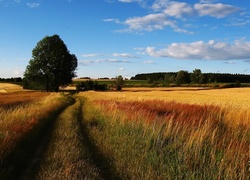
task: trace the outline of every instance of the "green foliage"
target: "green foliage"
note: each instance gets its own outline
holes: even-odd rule
[[[178,85],[182,84],[186,84],[190,83],[190,80],[188,71],[186,71],[182,70],[178,72],[176,78],[176,82]]]
[[[115,86],[116,84],[116,89],[117,91],[121,91],[124,84],[124,81],[122,76],[120,74],[116,79]]]
[[[239,84],[239,82],[242,83],[250,83],[250,75],[243,74],[239,74],[219,73],[202,73],[200,69],[195,69],[193,72],[189,73],[188,73],[193,84],[214,83],[216,82],[221,83],[234,83]],[[177,76],[178,72],[158,72],[154,73],[150,73],[138,74],[133,77],[131,77],[131,80],[146,80],[150,79],[151,82],[157,81],[162,78],[164,79],[165,83],[165,84],[169,84],[176,83],[175,80],[175,79]]]
[[[43,90],[50,91],[58,91],[60,86],[67,86],[72,80],[72,78],[76,76],[75,71],[77,67],[77,59],[75,55],[69,53],[67,47],[58,35],[51,36],[47,36],[37,43],[36,47],[32,50],[32,58],[29,62],[29,64],[26,68],[24,75],[24,88]]]
[[[97,81],[87,80],[87,81],[79,83],[76,86],[76,90],[79,91],[95,90],[96,91],[103,91],[107,90],[107,84],[98,84],[98,82]]]
[[[192,83],[197,84],[201,84],[205,82],[205,78],[204,75],[203,75],[201,70],[200,69],[197,69],[193,70],[193,73],[191,73],[190,78]]]

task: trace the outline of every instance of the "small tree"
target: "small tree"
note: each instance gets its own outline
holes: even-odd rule
[[[204,77],[201,70],[200,69],[196,69],[194,70],[193,71],[193,72],[190,76],[192,83],[196,83],[200,84],[204,83]]]
[[[124,81],[122,76],[120,74],[116,79],[116,80],[115,84],[116,88],[117,91],[121,91],[124,84]]]
[[[52,36],[47,36],[37,43],[36,47],[32,50],[32,58],[29,62],[29,64],[26,68],[24,75],[24,80],[25,88],[42,90],[51,91],[58,91],[60,86],[65,86],[72,82],[72,78],[76,76],[75,71],[77,67],[77,59],[75,55],[69,53],[67,47],[58,35],[54,35]]]

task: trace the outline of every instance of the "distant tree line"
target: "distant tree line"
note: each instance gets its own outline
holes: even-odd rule
[[[0,82],[22,82],[22,78],[20,77],[14,77],[10,78],[0,78]]]
[[[105,91],[109,89],[116,89],[117,91],[121,91],[124,85],[124,80],[122,76],[120,75],[115,78],[114,79],[114,83],[109,85],[105,83],[100,84],[99,85],[97,81],[92,81],[91,79],[83,82],[78,83],[76,86],[76,90],[79,91],[86,91],[90,90],[101,91]]]
[[[202,73],[201,69],[196,69],[192,71],[194,72],[190,72],[182,70],[181,70],[177,72],[166,72],[148,73],[138,74],[133,77],[131,77],[131,80],[147,80],[149,84],[150,83],[156,82],[164,84],[189,84],[191,83],[196,84],[217,83],[250,83],[250,75],[240,74],[219,73]]]

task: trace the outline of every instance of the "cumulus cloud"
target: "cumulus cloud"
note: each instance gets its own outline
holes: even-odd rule
[[[194,11],[192,7],[188,4],[184,2],[170,2],[168,6],[163,10],[164,13],[169,16],[173,16],[179,18],[180,18],[186,15],[190,15],[189,16],[194,14]]]
[[[145,51],[145,52],[151,56],[162,57],[166,57],[180,59],[187,59],[210,60],[236,60],[249,59],[250,57],[250,42],[248,42],[241,40],[237,40],[230,44],[231,43],[220,42],[216,42],[215,40],[211,40],[207,42],[202,41],[198,41],[190,43],[173,43],[167,46],[166,48],[157,50],[156,49],[155,47],[147,47]]]
[[[149,14],[145,16],[139,17],[130,18],[126,20],[123,24],[127,25],[128,27],[127,31],[129,32],[138,31],[147,31],[160,30],[167,26],[168,26],[176,30],[179,29],[174,21],[170,20],[166,15],[162,13],[157,13],[159,14]]]
[[[234,6],[226,4],[218,3],[214,3],[210,0],[202,0],[198,3],[192,4],[184,2],[167,0],[155,0],[150,7],[155,13],[150,13],[143,16],[134,17],[130,17],[123,21],[116,19],[106,19],[103,21],[109,22],[113,22],[123,24],[128,27],[122,30],[118,30],[115,32],[139,32],[146,31],[150,32],[156,30],[161,30],[167,27],[171,28],[176,32],[190,34],[194,33],[182,27],[177,23],[180,23],[179,19],[185,20],[189,17],[198,17],[209,16],[215,18],[224,18],[227,16],[240,10],[240,9]],[[137,0],[118,0],[121,2],[141,2],[143,1]]]
[[[194,5],[194,9],[197,10],[198,14],[201,16],[210,16],[218,18],[223,18],[230,14],[231,14],[239,10],[239,8],[230,5],[218,3],[216,4],[196,4]]]
[[[192,5],[184,2],[172,1],[168,1],[158,0],[157,2],[156,0],[152,6],[152,10],[164,12],[166,15],[171,16],[178,18],[185,16],[199,15],[200,16],[209,16],[217,18],[222,18],[228,16],[228,15],[240,10],[240,9],[231,5],[219,3],[213,3],[210,1],[201,1]]]

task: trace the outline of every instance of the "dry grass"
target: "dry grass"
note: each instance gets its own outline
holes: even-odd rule
[[[10,109],[0,108],[0,153],[6,153],[8,149],[13,149],[18,141],[19,141],[34,127],[39,124],[41,120],[47,118],[50,113],[62,106],[61,96],[56,94],[52,94],[46,97],[43,94],[43,98],[24,105],[16,106]]]
[[[201,105],[209,105],[218,106],[228,112],[226,114],[228,123],[233,125],[250,124],[250,88],[242,88],[220,89],[215,89],[193,88],[132,88],[128,88],[121,92],[93,92],[95,91],[87,92],[83,92],[82,94],[93,99],[99,99],[121,101],[136,101],[153,100],[174,101],[179,103]]]
[[[105,153],[113,158],[117,171],[122,173],[123,177],[128,177],[148,179],[170,179],[174,178],[181,179],[248,179],[250,175],[250,148],[250,95],[250,88],[218,89],[205,90],[184,88],[148,89],[131,89],[120,92],[85,92],[79,93],[89,99],[89,107],[85,109],[85,120],[89,121],[91,131],[96,140],[96,143],[102,148]]]
[[[88,97],[88,94],[98,99],[112,99],[129,101],[132,100],[155,100],[174,101],[182,103],[194,104],[198,104],[217,105],[223,107],[231,107],[239,109],[243,109],[247,110],[250,109],[250,98],[249,94],[250,92],[250,88],[242,88],[220,89],[215,89],[193,88],[128,88],[124,88],[124,91],[118,92],[84,92]]]
[[[0,93],[13,92],[24,91],[22,87],[23,86],[15,85],[17,84],[4,83],[0,83]]]
[[[25,104],[29,102],[43,98],[49,95],[49,93],[42,92],[24,91],[20,91],[20,92],[2,93],[0,93],[0,108],[3,107],[11,107],[16,106],[21,104]]]
[[[21,104],[25,104],[32,101],[40,99],[50,94],[48,93],[24,90],[21,86],[13,84],[5,83],[0,83],[0,108],[4,108],[6,107],[8,108],[16,106]]]

